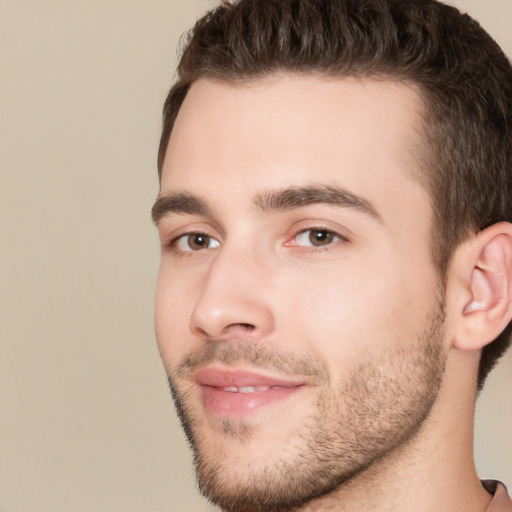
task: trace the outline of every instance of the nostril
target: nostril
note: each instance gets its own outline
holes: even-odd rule
[[[237,323],[232,323],[226,326],[223,332],[226,334],[238,336],[245,336],[249,334],[247,333],[252,333],[258,329],[255,324],[240,322],[235,322]]]
[[[203,328],[199,327],[195,327],[193,330],[198,334],[203,337],[208,337],[208,335],[206,331]]]
[[[250,330],[254,330],[255,328],[256,327],[252,324],[246,323],[240,323],[236,324],[232,324],[232,326],[237,326],[237,325],[245,329]]]

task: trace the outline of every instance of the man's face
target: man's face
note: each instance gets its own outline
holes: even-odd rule
[[[443,371],[442,325],[443,310],[437,275],[430,256],[431,211],[428,194],[415,177],[420,171],[411,153],[417,145],[420,100],[410,88],[393,82],[286,76],[232,85],[200,81],[193,85],[181,109],[170,140],[163,170],[160,200],[155,211],[162,244],[162,256],[156,296],[156,333],[180,415],[194,450],[199,481],[204,493],[227,510],[264,510],[292,508],[327,493],[376,464],[413,437],[433,406]]]

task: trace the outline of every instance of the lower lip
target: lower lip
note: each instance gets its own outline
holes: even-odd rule
[[[282,387],[261,392],[246,393],[225,391],[221,388],[203,385],[200,386],[203,403],[208,412],[216,416],[223,417],[237,417],[252,414],[271,404],[285,400],[300,390],[304,386]]]

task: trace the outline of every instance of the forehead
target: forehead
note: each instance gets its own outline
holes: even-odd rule
[[[220,83],[202,79],[193,84],[178,114],[168,146],[162,174],[162,192],[193,189],[194,193],[214,199],[231,191],[240,194],[258,193],[269,188],[304,185],[312,181],[339,185],[361,196],[382,196],[387,193],[424,194],[425,190],[418,191],[420,171],[417,156],[420,146],[420,116],[422,105],[419,95],[408,85],[389,80],[366,80],[284,75],[236,83]],[[223,186],[212,188],[215,182]]]

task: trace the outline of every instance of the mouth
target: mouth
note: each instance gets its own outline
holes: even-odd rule
[[[256,373],[239,369],[224,369],[212,367],[205,367],[194,374],[194,381],[199,388],[202,402],[205,409],[213,416],[224,418],[238,418],[242,416],[251,415],[268,406],[287,400],[306,386],[306,382],[295,379],[286,379]]]

